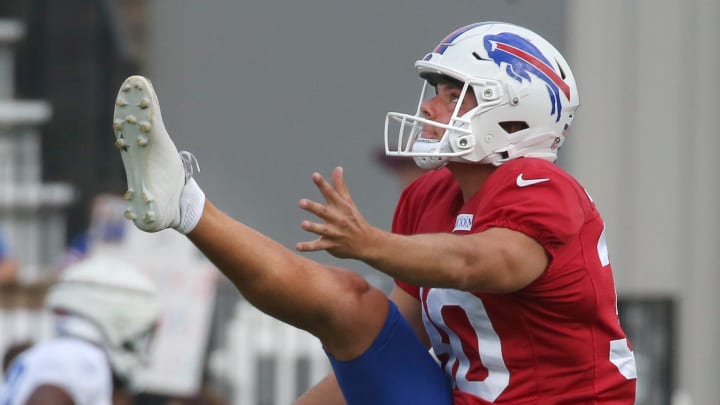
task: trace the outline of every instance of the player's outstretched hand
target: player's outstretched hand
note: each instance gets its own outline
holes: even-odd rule
[[[296,243],[296,249],[300,251],[313,251],[326,250],[335,257],[362,259],[367,258],[372,248],[373,235],[378,229],[371,226],[360,213],[351,197],[343,177],[343,167],[336,167],[332,174],[332,184],[328,183],[319,173],[313,173],[312,180],[323,196],[326,202],[325,204],[306,199],[300,199],[299,207],[317,216],[322,222],[302,221],[302,229],[320,236],[317,240]]]

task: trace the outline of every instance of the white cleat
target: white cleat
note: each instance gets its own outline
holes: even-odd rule
[[[176,228],[180,223],[180,200],[183,189],[192,171],[186,175],[186,167],[181,156],[165,128],[162,118],[158,99],[149,80],[141,76],[131,76],[121,85],[115,105],[113,124],[116,140],[115,145],[120,151],[127,178],[128,190],[124,197],[128,200],[129,206],[125,216],[134,222],[137,227],[148,232],[154,232],[169,228]]]

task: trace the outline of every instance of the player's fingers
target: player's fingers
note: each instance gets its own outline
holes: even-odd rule
[[[298,242],[296,245],[296,250],[303,252],[310,252],[330,249],[336,246],[333,242],[320,238],[312,241],[302,242]]]
[[[344,169],[341,167],[336,167],[333,172],[332,176],[332,180],[334,188],[338,194],[350,202],[352,199],[349,190],[346,183],[344,179]]]
[[[326,221],[331,220],[331,212],[326,205],[307,199],[301,199],[298,204],[300,208],[315,215],[320,218]]]
[[[312,179],[316,186],[323,196],[328,203],[333,203],[342,200],[342,199],[333,187],[325,180],[323,176],[316,172],[312,174]]]
[[[306,220],[301,223],[302,230],[316,234],[320,236],[328,237],[332,237],[336,234],[331,230],[333,229],[326,224],[322,224]]]

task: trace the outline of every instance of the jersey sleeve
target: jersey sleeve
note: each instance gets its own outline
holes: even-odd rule
[[[584,205],[581,201],[576,185],[566,176],[557,171],[539,170],[531,166],[529,169],[507,171],[503,176],[499,176],[490,184],[475,212],[474,231],[480,232],[493,227],[502,227],[521,232],[539,242],[552,257],[561,246],[563,246],[577,233],[585,221]]]

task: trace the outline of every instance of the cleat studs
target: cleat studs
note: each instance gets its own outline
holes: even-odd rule
[[[128,84],[127,84],[123,86],[122,85],[121,91],[124,92],[128,92],[131,88],[132,87]]]
[[[124,193],[123,198],[124,200],[129,201],[132,197],[134,194],[135,193],[131,190],[129,190]]]
[[[138,106],[143,109],[145,109],[149,107],[149,100],[148,98],[144,98],[139,102]]]
[[[124,98],[120,97],[118,97],[115,104],[118,106],[123,107],[128,105],[128,103]]]
[[[148,211],[144,216],[144,222],[148,224],[155,222],[155,215],[154,211]]]
[[[149,133],[151,129],[151,125],[150,122],[146,121],[142,121],[141,123],[140,121],[140,130],[145,133]]]
[[[153,200],[151,196],[149,196],[146,192],[142,192],[141,195],[142,200],[146,203],[148,203]]]
[[[120,130],[122,128],[123,120],[114,120],[113,124],[113,128],[117,130]]]
[[[138,145],[142,147],[146,146],[148,143],[149,142],[147,137],[142,135],[138,137],[137,141],[137,145]]]
[[[142,83],[138,82],[135,82],[134,85],[135,88],[142,91],[143,87]]]
[[[118,138],[115,143],[115,147],[119,149],[123,149],[123,150],[127,148],[127,144],[123,138]]]
[[[124,213],[125,218],[126,218],[129,220],[133,220],[137,217],[131,209],[127,209]]]
[[[127,122],[133,124],[137,123],[137,118],[133,115],[128,115],[125,120]]]

